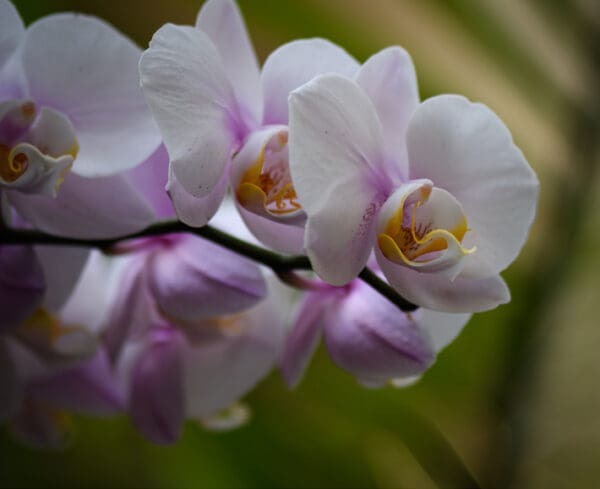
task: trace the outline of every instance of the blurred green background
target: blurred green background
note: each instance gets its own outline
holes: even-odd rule
[[[501,116],[541,179],[539,214],[524,252],[506,274],[513,296],[511,304],[475,317],[419,383],[407,389],[366,390],[358,385],[351,376],[333,366],[321,348],[298,390],[290,393],[275,372],[246,399],[254,414],[249,424],[231,433],[211,433],[190,422],[176,447],[156,447],[141,438],[126,419],[107,420],[77,419],[75,436],[69,450],[59,453],[32,451],[15,443],[4,431],[0,435],[0,486],[7,487],[360,487],[398,488],[459,487],[469,485],[459,459],[483,487],[593,487],[600,478],[600,388],[600,326],[596,309],[600,296],[600,197],[597,174],[599,133],[600,3],[596,0],[430,0],[424,1],[366,0],[248,0],[239,2],[261,61],[279,45],[295,38],[322,36],[340,44],[361,61],[385,46],[397,44],[407,48],[416,63],[422,98],[451,91],[485,103]],[[102,16],[145,48],[153,32],[165,22],[192,24],[202,2],[195,0],[67,0],[45,1],[19,0],[16,4],[26,22],[55,11],[73,10]]]

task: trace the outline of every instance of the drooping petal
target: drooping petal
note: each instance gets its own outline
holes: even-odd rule
[[[127,179],[124,175],[96,178],[84,178],[70,172],[66,176],[56,198],[40,195],[27,195],[13,191],[9,193],[9,201],[21,216],[35,227],[47,233],[76,238],[98,239],[123,236],[143,229],[152,223],[154,219],[153,211],[147,202]]]
[[[479,312],[491,309],[510,300],[510,293],[503,279],[498,275],[480,279],[470,279],[459,276],[452,281],[447,277],[439,273],[421,273],[390,261],[383,254],[378,246],[375,246],[375,253],[379,264],[384,275],[397,292],[413,303],[432,310],[458,313]]]
[[[202,7],[197,17],[196,26],[208,36],[218,50],[227,76],[232,85],[240,105],[242,116],[250,127],[261,122],[263,106],[258,63],[240,12],[235,2],[231,0],[208,0]]]
[[[300,381],[319,343],[321,332],[323,316],[327,307],[331,306],[333,298],[316,292],[306,294],[303,301],[299,306],[297,315],[291,330],[286,338],[280,366],[282,375],[286,383],[290,388],[294,388]]]
[[[380,385],[389,379],[420,374],[432,364],[435,358],[435,352],[426,333],[419,322],[409,315],[399,312],[397,307],[369,286],[356,280],[349,295],[332,307],[328,309],[324,321],[324,340],[330,355],[336,364],[353,374],[362,382],[372,386]]]
[[[165,146],[161,144],[153,154],[144,162],[131,170],[127,173],[127,177],[135,188],[148,200],[152,207],[157,218],[163,219],[175,217],[175,211],[166,190],[167,183],[169,172],[169,158]]]
[[[293,91],[318,75],[326,73],[335,73],[352,79],[359,67],[358,62],[344,50],[340,47],[324,39],[314,39],[296,40],[281,46],[271,53],[265,62],[261,75],[262,88],[265,106],[264,115],[264,124],[288,124],[288,95]]]
[[[149,269],[149,283],[157,304],[162,313],[171,319],[191,323],[205,318],[242,311],[262,299],[266,293],[266,286],[260,270],[254,263],[210,242],[194,236],[179,236],[162,251],[155,254]]]
[[[196,197],[204,197],[212,191],[221,177],[240,132],[244,129],[239,117],[234,91],[228,79],[219,54],[207,35],[198,29],[167,24],[155,33],[149,47],[142,56],[140,63],[140,75],[145,98],[158,124],[171,161],[171,165],[178,181],[186,191]]]
[[[109,308],[110,314],[107,318],[104,334],[104,341],[111,361],[115,361],[129,338],[146,333],[156,313],[152,309],[153,299],[147,284],[147,260],[144,254],[127,257],[118,271],[119,282],[114,285],[115,293],[111,295],[112,300]]]
[[[36,382],[29,386],[28,391],[30,396],[37,400],[68,411],[80,414],[88,414],[98,416],[105,416],[115,414],[121,411],[125,405],[124,394],[119,390],[105,351],[100,349],[93,358],[81,365],[68,369],[42,381]]]
[[[175,330],[161,330],[153,333],[148,346],[143,350],[132,370],[129,405],[129,409],[134,426],[146,437],[155,443],[162,444],[168,444],[176,442],[180,435],[185,415],[185,398],[182,381],[183,376],[181,355],[183,339]]]
[[[305,247],[314,269],[324,280],[334,285],[344,285],[357,276],[367,261],[374,238],[374,222],[380,207],[391,191],[391,183],[385,172],[382,129],[375,110],[367,95],[352,81],[336,75],[322,75],[294,92],[290,95],[290,134],[289,145],[292,179],[301,205],[308,217],[306,228]]]
[[[30,96],[39,104],[55,108],[68,116],[75,127],[80,148],[73,171],[83,176],[101,176],[110,175],[132,167],[144,160],[153,152],[160,142],[158,132],[145,105],[139,85],[139,77],[137,67],[141,51],[129,40],[108,24],[96,18],[81,15],[61,14],[46,17],[34,23],[28,28],[23,47],[22,58]]]
[[[508,130],[499,118],[486,106],[471,102],[460,96],[445,95],[432,98],[421,104],[410,121],[407,136],[411,178],[429,178],[438,186],[449,192],[462,204],[470,231],[465,237],[466,247],[476,246],[477,251],[466,258],[466,264],[461,277],[480,278],[495,275],[508,266],[516,257],[524,243],[535,213],[538,191],[537,178],[514,143]]]
[[[228,171],[229,165],[226,165],[222,175],[210,193],[202,197],[195,197],[184,189],[177,179],[172,166],[169,170],[169,177],[166,189],[175,209],[178,219],[190,226],[199,227],[206,225],[209,221],[217,212],[226,193],[228,187],[229,179]]]
[[[7,0],[0,0],[0,71],[8,59],[15,51],[21,40],[24,32],[24,25],[15,7]]]
[[[249,311],[237,316],[237,323],[231,326],[236,331],[229,335],[225,335],[218,341],[197,345],[188,344],[184,357],[185,369],[186,410],[188,417],[203,418],[214,414],[231,405],[255,386],[257,382],[267,374],[277,360],[283,340],[284,323],[287,307],[282,307],[282,297],[272,289],[268,298]]]
[[[43,270],[32,247],[22,246],[0,246],[0,311],[0,333],[7,332],[28,318],[42,303],[46,288],[46,283]]]
[[[389,157],[395,161],[397,166],[398,177],[405,179],[408,175],[408,160],[406,144],[406,132],[409,120],[419,103],[419,96],[415,70],[409,54],[403,49],[399,47],[389,47],[372,56],[362,66],[356,76],[356,81],[369,96],[376,109],[383,128],[384,138]]]

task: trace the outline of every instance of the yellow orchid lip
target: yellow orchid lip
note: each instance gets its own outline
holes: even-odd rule
[[[463,238],[469,230],[463,211],[451,229],[433,228],[433,221],[418,221],[416,212],[428,201],[433,188],[423,186],[417,190],[418,194],[416,201],[407,204],[408,197],[413,195],[417,192],[410,192],[403,196],[396,211],[386,224],[384,231],[378,235],[378,246],[385,257],[391,261],[418,269],[441,260],[442,252],[449,252],[453,255],[450,261],[455,262],[461,258],[476,251],[476,247],[468,249],[462,245]],[[406,212],[410,208],[410,222],[407,226]]]
[[[28,165],[28,159],[27,155],[21,152],[13,155],[11,150],[7,145],[0,144],[0,178],[7,183],[12,183],[22,176],[27,169]]]
[[[274,216],[284,216],[302,210],[301,206],[297,200],[297,195],[292,183],[287,162],[281,159],[265,164],[266,149],[272,140],[262,145],[258,158],[246,171],[242,177],[236,193],[237,198],[241,205],[253,211],[261,213],[266,212]],[[279,133],[276,137],[277,151],[282,151],[287,144],[287,133]]]

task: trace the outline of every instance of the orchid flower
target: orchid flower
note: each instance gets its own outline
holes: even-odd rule
[[[455,338],[470,318],[470,314],[453,314],[421,309],[408,313],[402,313],[391,303],[360,280],[355,279],[342,288],[323,284],[315,290],[306,292],[298,308],[295,320],[286,340],[281,362],[281,370],[286,383],[292,387],[298,383],[322,335],[329,355],[338,366],[354,375],[361,384],[370,387],[378,387],[387,383],[403,386],[413,382],[432,365],[437,354]]]
[[[298,199],[307,215],[305,247],[314,270],[328,283],[340,286],[349,283],[365,265],[373,249],[382,272],[393,287],[409,301],[429,309],[451,312],[476,312],[492,308],[509,300],[509,292],[499,273],[515,259],[524,243],[535,213],[538,185],[536,177],[500,119],[486,106],[452,95],[441,95],[419,103],[416,78],[410,57],[400,48],[388,48],[370,58],[353,79],[335,75],[321,75],[290,95],[290,169]]]
[[[19,320],[0,332],[0,390],[2,394],[0,405],[0,422],[8,421],[17,432],[34,444],[44,444],[44,433],[51,434],[61,430],[60,424],[53,425],[51,421],[59,422],[64,416],[55,414],[64,410],[100,414],[109,414],[117,411],[123,407],[117,384],[108,367],[107,355],[99,342],[99,327],[104,322],[111,287],[104,287],[115,278],[107,270],[99,253],[94,253],[89,259],[86,250],[39,247],[35,256],[30,248],[15,248],[12,257],[15,263],[22,263],[25,258],[30,258],[36,267],[21,268],[29,277],[27,283],[37,285],[28,289],[36,299],[28,305],[28,310],[33,312],[26,317],[22,308]],[[43,426],[43,432],[35,432]],[[42,300],[38,299],[41,288]],[[10,314],[10,306],[5,311]]]
[[[302,252],[303,230],[305,215],[299,203],[290,177],[287,145],[288,93],[318,74],[330,72],[352,77],[358,68],[358,63],[339,47],[323,39],[300,40],[283,45],[271,54],[260,71],[238,8],[231,0],[208,0],[199,13],[195,27],[164,25],[154,36],[140,63],[141,82],[146,100],[157,122],[170,157],[169,181],[167,187],[180,219],[191,226],[203,226],[213,216],[223,198],[230,180],[238,209],[250,230],[264,243],[282,252],[297,253]]]
[[[120,173],[142,162],[153,152],[160,142],[158,131],[146,108],[139,84],[137,65],[141,51],[134,44],[103,21],[82,15],[62,14],[42,18],[25,29],[17,12],[7,0],[0,0],[0,147],[0,191],[3,207],[10,205],[30,224],[46,232],[73,237],[92,238],[112,237],[142,229],[151,222],[152,215],[135,189]]]
[[[170,322],[164,318],[154,323],[150,329],[127,342],[120,356],[117,366],[129,394],[129,411],[136,428],[153,442],[163,444],[173,443],[178,439],[185,419],[201,421],[206,427],[223,428],[226,421],[232,427],[244,420],[243,411],[238,406],[238,400],[256,385],[276,364],[282,342],[286,309],[280,295],[273,289],[279,285],[273,280],[268,298],[252,308],[236,314],[211,317],[185,324]]]

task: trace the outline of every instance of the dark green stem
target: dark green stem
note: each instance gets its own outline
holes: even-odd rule
[[[279,276],[295,270],[311,270],[311,265],[307,257],[303,255],[282,255],[242,240],[208,225],[200,228],[194,228],[177,221],[163,221],[152,225],[140,232],[112,239],[76,239],[50,235],[34,230],[0,229],[0,245],[57,245],[91,247],[109,251],[117,245],[129,240],[176,233],[190,233],[204,238],[270,268]],[[389,285],[365,266],[359,277],[404,312],[414,311],[417,307],[399,295]]]

